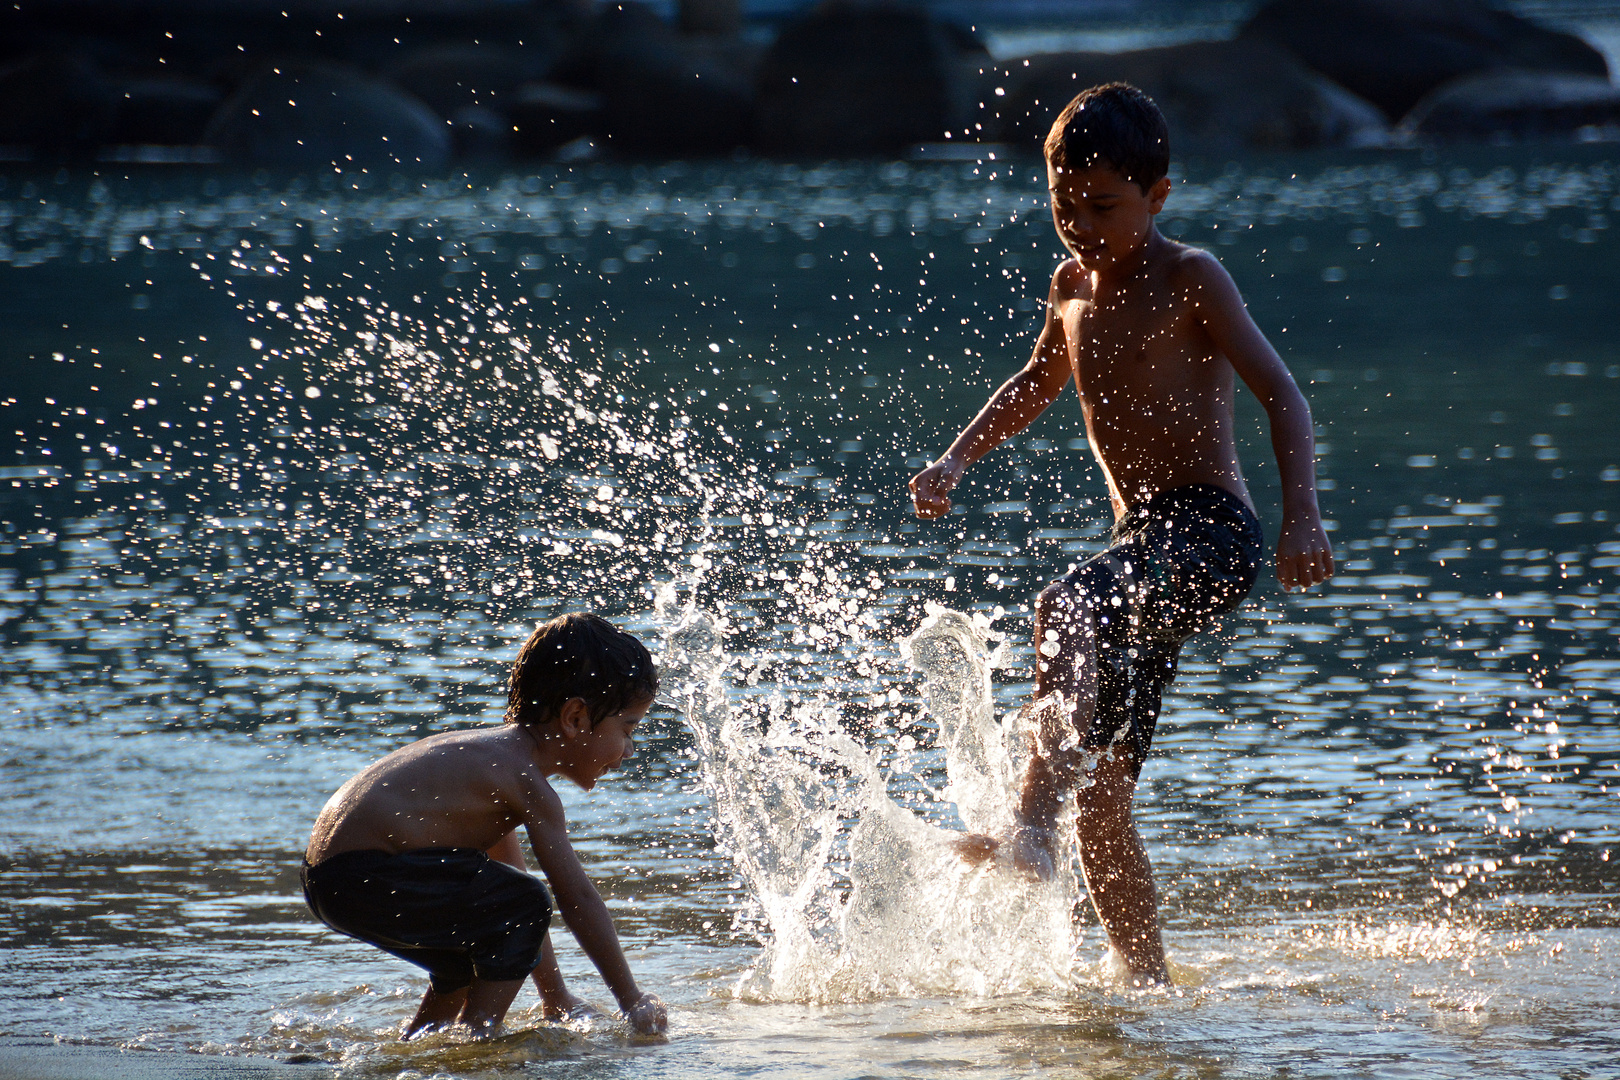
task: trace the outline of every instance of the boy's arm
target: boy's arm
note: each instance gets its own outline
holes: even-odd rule
[[[1028,426],[1058,397],[1072,374],[1063,329],[1058,317],[1059,277],[1072,270],[1070,262],[1063,264],[1054,275],[1046,307],[1046,320],[1029,363],[1000,387],[976,417],[956,439],[945,455],[912,478],[909,485],[917,515],[932,519],[950,512],[949,495],[970,465],[1005,440]]]
[[[568,839],[561,802],[548,787],[530,802],[525,821],[534,854],[555,895],[559,914],[596,967],[632,1026],[642,1033],[662,1032],[667,1023],[664,1005],[655,995],[642,992],[635,982],[606,905],[585,872]]]
[[[557,963],[549,932],[543,938],[541,954],[532,975],[536,988],[542,998],[542,1013],[549,1019],[565,1018],[570,1012],[586,1003],[568,990]],[[485,852],[490,858],[522,870],[528,871],[517,833],[514,829]]]
[[[1188,256],[1189,297],[1215,345],[1267,411],[1282,486],[1283,522],[1277,549],[1277,577],[1285,588],[1307,588],[1333,575],[1333,553],[1318,509],[1314,467],[1314,432],[1308,404],[1282,360],[1250,316],[1233,280],[1213,255],[1196,250]]]

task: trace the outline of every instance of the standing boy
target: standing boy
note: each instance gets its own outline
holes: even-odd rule
[[[1015,826],[1007,836],[964,840],[963,856],[977,860],[993,855],[1043,876],[1052,872],[1057,814],[1071,792],[1077,793],[1079,851],[1088,889],[1112,945],[1138,983],[1168,982],[1151,869],[1131,815],[1132,797],[1182,641],[1240,603],[1254,585],[1262,556],[1262,536],[1237,458],[1233,429],[1234,373],[1256,395],[1268,414],[1282,487],[1283,521],[1277,549],[1277,575],[1284,588],[1305,588],[1331,577],[1334,562],[1315,498],[1313,429],[1308,406],[1282,361],[1251,319],[1234,284],[1215,256],[1162,237],[1153,224],[1170,191],[1167,127],[1153,100],[1132,86],[1113,83],[1084,91],[1060,113],[1044,143],[1053,217],[1058,236],[1071,255],[1052,276],[1045,323],[1029,363],[1002,386],[944,455],[909,482],[917,514],[930,519],[950,511],[949,495],[969,465],[1037,419],[1073,377],[1079,393],[1088,439],[1108,485],[1115,521],[1110,548],[1041,591],[1035,611],[1037,745],[1019,791]]]
[[[544,884],[526,872],[515,828],[526,828],[534,854],[557,896],[557,910],[599,971],[633,1029],[646,1034],[665,1030],[666,1008],[656,996],[639,990],[623,954],[610,915],[568,841],[562,803],[546,778],[561,775],[586,790],[634,752],[633,736],[657,689],[657,673],[644,645],[594,615],[572,613],[539,626],[523,647],[510,675],[506,724],[434,735],[396,750],[353,777],[329,799],[314,825],[302,873],[307,904],[326,925],[427,969],[431,984],[402,1037],[460,1022],[482,1032],[497,1028],[525,979],[533,975],[546,1016],[558,1017],[583,1004],[564,986],[547,933],[552,907]]]

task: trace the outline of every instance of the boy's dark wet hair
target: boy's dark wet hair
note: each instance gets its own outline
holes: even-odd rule
[[[658,687],[657,672],[649,652],[640,641],[592,613],[570,613],[540,624],[524,644],[515,662],[508,683],[507,723],[542,724],[556,717],[567,700],[577,697],[586,701],[592,724],[654,698]]]
[[[1146,194],[1150,187],[1169,172],[1168,126],[1153,99],[1133,85],[1117,82],[1092,87],[1077,95],[1055,119],[1044,144],[1044,153],[1051,167],[1062,170],[1080,170],[1103,164],[1135,184]]]

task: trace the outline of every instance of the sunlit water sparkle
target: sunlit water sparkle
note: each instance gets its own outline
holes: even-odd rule
[[[352,175],[309,180],[9,175],[0,189],[8,460],[0,461],[4,984],[13,1002],[0,1034],[218,1054],[311,1055],[355,1074],[606,1073],[872,1075],[1605,1075],[1616,1053],[1617,610],[1620,358],[1613,348],[1612,232],[1620,175],[1600,148],[1557,155],[1276,159],[1180,170],[1165,229],[1218,251],[1312,398],[1340,577],[1304,596],[1263,583],[1247,607],[1185,653],[1137,805],[1159,876],[1177,993],[1134,993],[1116,983],[1076,880],[1045,894],[955,865],[941,830],[995,824],[1023,744],[1009,717],[1029,691],[1028,600],[1048,577],[1102,546],[1107,522],[1071,400],[976,470],[947,522],[910,519],[902,485],[1025,356],[1055,250],[1034,164],[605,167],[454,183]],[[654,643],[670,674],[647,748],[591,796],[564,793],[583,856],[610,902],[639,977],[676,1006],[668,1044],[638,1044],[611,1022],[545,1026],[524,998],[509,1036],[492,1045],[389,1042],[420,990],[413,971],[313,924],[296,892],[297,854],[320,802],[357,767],[412,736],[499,716],[501,673],[531,622],[580,605],[602,609]],[[1269,533],[1278,504],[1258,409],[1243,400],[1244,458]],[[604,994],[564,935],[564,966],[587,997]]]

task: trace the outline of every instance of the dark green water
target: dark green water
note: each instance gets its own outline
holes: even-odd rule
[[[896,647],[935,602],[982,616],[1010,647],[992,682],[999,711],[1027,693],[1029,597],[1101,542],[1105,501],[1070,398],[969,475],[960,514],[938,524],[911,519],[903,483],[1026,357],[1056,249],[1035,164],[597,167],[442,183],[367,176],[285,179],[6,174],[0,193],[0,420],[0,673],[0,932],[12,1005],[0,1034],[217,1053],[314,1054],[356,1072],[793,1075],[1329,1076],[1612,1075],[1616,1013],[1620,495],[1617,219],[1620,169],[1601,147],[1189,165],[1161,221],[1166,232],[1218,252],[1311,399],[1340,576],[1311,594],[1286,596],[1268,578],[1227,626],[1189,646],[1139,795],[1139,819],[1157,866],[1179,996],[1125,994],[1106,978],[1088,908],[1068,975],[1044,988],[946,979],[911,989],[806,967],[785,997],[741,983],[774,930],[720,851],[690,732],[668,711],[632,771],[568,805],[643,980],[677,1006],[667,1045],[529,1024],[498,1047],[388,1046],[420,987],[414,971],[319,930],[297,897],[296,855],[324,797],[371,756],[444,725],[497,719],[502,669],[533,619],[589,605],[657,640],[656,588],[727,619],[730,690],[739,708],[810,710],[870,750],[902,805],[949,824],[932,724]],[[1278,507],[1262,414],[1243,399],[1244,464],[1270,534]],[[586,996],[603,996],[571,943],[563,963]]]

